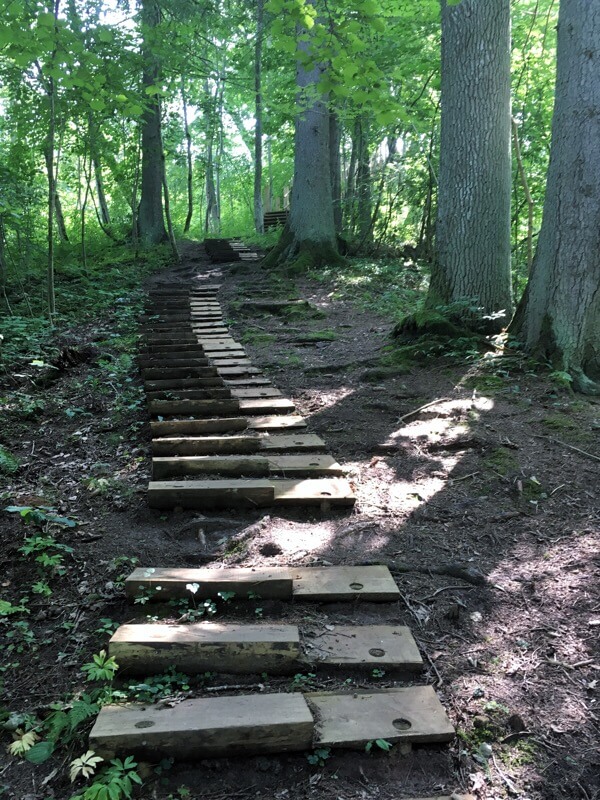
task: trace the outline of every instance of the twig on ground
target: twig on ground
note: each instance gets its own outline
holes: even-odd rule
[[[448,402],[450,398],[440,398],[433,401],[423,405],[397,418],[397,422],[401,422],[413,416],[426,409],[438,404],[442,402]]]
[[[536,438],[544,439],[559,445],[575,452],[586,457],[596,461],[600,461],[600,456],[595,455],[579,448],[552,437],[544,436],[540,435],[536,435]]]

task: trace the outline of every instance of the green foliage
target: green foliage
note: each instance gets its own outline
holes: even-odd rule
[[[325,766],[326,761],[331,757],[331,749],[328,747],[319,747],[315,748],[313,752],[306,755],[307,761],[312,765],[321,767]]]
[[[83,792],[73,796],[70,800],[129,800],[132,796],[135,785],[142,785],[142,780],[137,771],[137,763],[131,755],[122,760],[114,758],[107,767],[99,772],[92,784],[86,788]]]
[[[98,654],[94,654],[92,662],[88,662],[82,666],[82,672],[85,674],[88,681],[108,681],[112,680],[118,668],[118,665],[113,656],[108,656],[105,650],[101,650]]]
[[[0,474],[13,474],[19,469],[19,459],[15,456],[7,449],[0,445]]]
[[[365,752],[369,753],[373,751],[374,748],[385,752],[389,752],[392,748],[393,744],[388,741],[384,739],[369,740],[365,746]]]

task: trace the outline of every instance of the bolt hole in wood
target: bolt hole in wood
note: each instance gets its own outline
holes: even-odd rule
[[[409,730],[412,726],[411,722],[403,718],[399,718],[392,721],[394,722],[391,724],[398,730],[402,731]]]
[[[349,585],[352,590],[358,591],[364,588],[363,584],[356,582],[354,583],[352,583]]]
[[[136,723],[135,722],[135,727],[139,729],[152,727],[155,723],[153,721],[149,720],[143,720]]]
[[[376,657],[383,657],[385,654],[385,650],[378,648],[373,648],[368,651],[371,656]]]

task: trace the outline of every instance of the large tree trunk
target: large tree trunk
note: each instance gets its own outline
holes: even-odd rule
[[[600,4],[588,0],[561,0],[558,27],[557,75],[550,161],[542,224],[529,284],[510,328],[523,342],[527,350],[550,360],[557,370],[565,371],[572,377],[575,388],[587,393],[600,393],[600,80]]]
[[[511,196],[510,117],[510,0],[465,0],[451,5],[442,0],[442,60],[440,165],[436,238],[437,254],[432,273],[427,305],[434,306],[464,300],[474,302],[490,317],[488,330],[499,330],[509,321],[512,305],[510,262],[510,202]]]
[[[167,233],[165,228],[162,199],[163,180],[160,100],[154,94],[150,99],[146,95],[147,105],[142,118],[142,148],[141,195],[138,213],[138,225],[139,239],[142,245],[148,246],[160,243],[167,239]],[[159,6],[156,0],[142,0],[142,19],[145,29],[145,37],[143,50],[144,58],[144,66],[142,82],[144,89],[157,84],[160,74],[160,66],[157,58],[152,51],[151,40],[153,30],[160,22],[161,15]]]
[[[315,88],[325,67],[319,63],[307,69],[298,61],[296,72],[296,81],[298,88],[298,109],[295,120],[294,177],[291,197],[289,218],[279,243],[262,263],[267,267],[280,263],[291,262],[293,268],[302,269],[343,262],[337,250],[330,171],[329,142],[329,115],[326,100]],[[299,37],[298,49],[310,54],[310,41]]]

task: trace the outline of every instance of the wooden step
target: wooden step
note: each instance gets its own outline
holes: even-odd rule
[[[116,705],[103,707],[90,734],[89,745],[95,753],[106,760],[119,756],[132,755],[145,761],[156,762],[163,758],[191,759],[248,753],[300,751],[311,748],[314,725],[307,703],[301,693],[278,693],[204,698],[180,701],[173,707],[149,704],[141,705]]]
[[[239,478],[227,480],[150,481],[148,488],[148,504],[154,508],[173,508],[177,507],[202,509],[240,507],[267,507],[272,505],[319,506],[325,510],[332,506],[352,506],[356,500],[348,482],[341,478],[330,478],[295,480],[269,479],[254,478],[250,479]]]
[[[204,366],[202,367],[156,367],[144,368],[142,372],[145,380],[153,380],[190,379],[190,378],[205,379],[216,378],[220,380],[218,368],[211,366]]]
[[[392,602],[400,599],[400,592],[387,566],[376,565],[372,566],[350,566],[295,568],[291,569],[293,582],[294,599],[320,602],[361,600],[379,602]]]
[[[219,388],[228,385],[221,377],[217,376],[213,377],[166,378],[154,380],[144,380],[144,386],[147,391],[174,390],[191,388],[214,387]]]
[[[217,437],[208,436],[178,437],[165,437],[152,440],[152,451],[155,456],[175,455],[184,456],[202,456],[218,454],[255,454],[261,449],[261,437],[257,435]]]
[[[438,743],[451,741],[455,735],[454,729],[432,687],[426,686],[414,686],[407,688],[393,689],[374,692],[356,692],[345,694],[321,692],[306,694],[307,699],[316,719],[315,744],[323,747],[364,749],[366,742],[383,738],[392,744],[400,742],[417,743]]]
[[[114,657],[119,667],[119,677],[124,673],[147,675],[160,673],[172,668],[190,675],[211,671],[223,673],[264,673],[281,674],[292,673],[298,669],[301,656],[299,631],[296,625],[273,625],[229,624],[209,622],[201,622],[186,625],[146,624],[129,624],[120,626],[112,637],[109,644],[109,655]]]
[[[307,666],[312,669],[320,665],[371,670],[379,666],[393,671],[394,676],[415,674],[422,670],[423,663],[413,636],[407,627],[383,625],[335,626],[334,630],[304,630],[294,625],[272,624],[229,624],[210,622],[201,622],[190,624],[127,624],[120,626],[110,640],[109,653],[119,665],[119,673],[148,675],[160,673],[171,667],[190,675],[211,671],[239,674],[255,673],[286,674],[300,671]]]
[[[137,358],[138,363],[142,369],[187,368],[185,369],[200,367],[219,366],[216,364],[210,363],[208,357],[190,357],[182,358],[171,356],[161,356],[159,353],[154,355],[138,355]]]
[[[343,468],[329,455],[296,456],[284,455],[274,455],[270,456],[258,455],[219,455],[221,456],[157,457],[152,459],[152,480],[157,481],[190,475],[209,474],[239,476],[262,476],[283,475],[287,477],[307,477],[340,476],[344,474]]]
[[[159,400],[213,400],[225,398],[231,398],[235,396],[232,389],[224,386],[218,387],[212,387],[193,389],[164,389],[149,391],[146,392],[146,397],[148,401]]]
[[[187,419],[156,421],[151,421],[150,425],[153,438],[174,436],[175,437],[209,435],[213,433],[240,432],[247,429],[263,431],[263,432],[296,429],[301,430],[306,427],[306,421],[300,416],[291,414],[278,416],[236,417],[213,419]]]
[[[233,388],[231,391],[233,396],[242,399],[267,398],[282,397],[281,391],[272,386],[270,387],[260,388]]]
[[[151,415],[224,415],[239,412],[247,414],[261,414],[274,411],[285,413],[294,411],[295,407],[289,400],[278,398],[264,398],[236,400],[151,400],[148,405]]]
[[[293,451],[300,452],[308,450],[324,450],[325,444],[318,436],[310,434],[296,434],[296,436],[256,435],[213,437],[209,436],[165,436],[153,439],[152,444],[153,453],[157,456],[162,455],[197,456],[221,454],[251,454],[263,451],[268,453]],[[247,427],[241,428],[241,421],[238,430],[245,430]]]
[[[423,667],[423,662],[417,645],[409,628],[404,626],[382,625],[328,625],[327,629],[303,630],[302,645],[305,660],[314,665],[374,668],[383,668],[404,673],[419,673]]]
[[[247,377],[232,379],[228,379],[224,381],[225,385],[232,387],[239,386],[241,387],[246,386],[268,386],[272,385],[270,380],[263,376],[253,377],[248,375]]]
[[[149,592],[149,601],[162,601],[176,598],[215,599],[220,592],[234,592],[238,599],[256,595],[266,599],[300,600],[306,602],[333,602],[359,599],[374,602],[392,602],[400,599],[400,593],[387,566],[332,566],[295,568],[287,567],[257,568],[136,568],[126,579],[124,585],[126,595],[130,600],[138,597],[141,591]],[[190,591],[190,586],[195,587],[194,592]]]
[[[150,595],[148,599],[154,602],[162,602],[173,598],[178,599],[198,600],[217,599],[219,593],[234,592],[237,599],[247,599],[251,596],[258,595],[264,599],[291,599],[293,595],[293,581],[291,571],[286,567],[268,568],[149,568],[137,567],[126,579],[124,585],[125,595],[133,601],[146,591]]]
[[[230,355],[226,358],[210,357],[210,364],[220,368],[222,367],[229,368],[239,368],[243,367],[252,368],[253,366],[251,361],[244,355],[245,357],[234,357]]]

